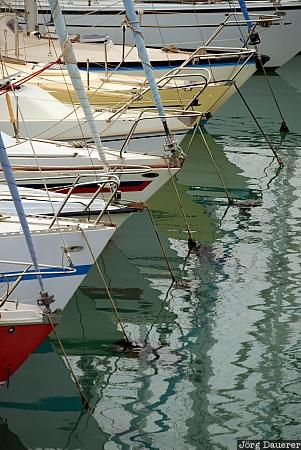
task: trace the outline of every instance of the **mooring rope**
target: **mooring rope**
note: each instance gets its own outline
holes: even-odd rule
[[[57,333],[55,325],[54,325],[49,314],[45,313],[46,316],[51,326],[62,352],[67,364],[68,368],[69,369],[74,381],[79,393],[81,398],[82,404],[85,410],[87,410],[90,408],[90,404],[84,393],[82,388],[73,370],[69,360],[68,357],[67,353],[65,351],[64,347],[60,338]]]
[[[285,166],[282,160],[279,156],[277,152],[274,148],[272,144],[269,140],[251,109],[248,104],[237,85],[235,81],[234,80],[234,85],[240,97],[251,115],[256,124],[263,136],[265,140],[275,157],[280,167],[281,167]]]
[[[150,327],[147,332],[144,339],[144,343],[142,348],[145,348],[149,342],[149,337],[154,327],[159,321],[161,315],[164,310],[164,304],[166,304],[170,295],[173,291],[174,288],[182,287],[179,285],[178,281],[172,280],[166,292],[164,297],[161,302],[161,307],[153,322],[151,323]],[[181,278],[183,273],[186,268],[186,265],[193,249],[189,249],[185,258],[184,261],[183,265],[180,271]]]
[[[270,92],[278,110],[281,120],[280,132],[283,133],[288,133],[289,129],[287,125],[283,114],[280,108],[280,106],[277,99],[273,89],[267,73],[263,63],[262,62],[261,55],[256,45],[255,48],[257,52],[258,59],[266,81],[268,85]]]
[[[203,140],[204,144],[209,155],[215,168],[217,174],[219,178],[224,190],[228,200],[228,204],[231,205],[234,203],[233,199],[230,195],[223,178],[221,173],[217,165],[213,155],[205,138],[204,134],[201,129],[201,128],[198,123],[198,128]]]
[[[170,165],[170,160],[168,160],[168,167],[171,178],[176,196],[179,204],[180,209],[183,219],[185,223],[186,229],[189,235],[188,244],[188,248],[193,248],[196,244],[191,231],[184,208],[183,204],[180,197],[179,192],[174,179],[174,175],[172,173]]]
[[[162,252],[164,258],[166,262],[167,267],[173,281],[173,282],[177,280],[176,279],[174,275],[170,264],[168,258],[162,241],[156,225],[151,211],[146,202],[145,205],[147,210],[152,224]]]
[[[93,260],[95,266],[101,278],[105,288],[107,294],[112,306],[113,311],[121,328],[125,338],[128,344],[130,344],[130,340],[127,334],[121,317],[119,313],[115,304],[115,302],[107,284],[101,269],[96,258],[95,257],[89,242],[83,229],[81,229],[81,231],[87,244],[89,250]]]

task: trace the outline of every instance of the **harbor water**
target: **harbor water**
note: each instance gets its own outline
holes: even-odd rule
[[[57,330],[61,343],[54,334],[28,360],[0,392],[0,450],[46,449],[67,450],[168,449],[198,450],[209,449],[236,449],[236,439],[300,439],[301,365],[300,313],[301,309],[301,56],[297,56],[270,79],[290,132],[287,136],[279,133],[281,120],[263,75],[253,76],[241,91],[266,134],[261,133],[239,96],[235,95],[205,127],[186,136],[182,146],[188,158],[174,185],[170,181],[149,203],[164,248],[163,252],[147,211],[132,216],[123,226],[100,257],[99,264],[116,304],[127,334],[135,346],[126,348],[121,328],[114,314],[104,285],[96,268],[92,270],[70,303]],[[80,396],[70,373],[65,356],[91,405],[87,412],[82,406]],[[267,139],[283,160],[285,166],[280,170]],[[189,252],[187,241],[190,235],[196,240],[196,247]],[[187,219],[187,228],[182,211]]]

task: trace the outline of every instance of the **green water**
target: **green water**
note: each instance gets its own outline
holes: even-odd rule
[[[282,140],[279,134],[279,117],[268,92],[262,76],[254,76],[242,90],[265,131],[285,162],[285,167],[279,172],[267,144],[238,97],[233,98],[207,126],[207,131],[185,139],[187,161],[177,180],[177,186],[192,234],[199,244],[187,259],[187,232],[171,182],[150,202],[174,276],[182,282],[170,288],[171,278],[147,214],[131,217],[103,254],[100,262],[130,338],[139,345],[145,344],[142,351],[121,352],[117,343],[122,337],[97,271],[93,269],[69,305],[58,330],[71,365],[93,409],[85,413],[56,340],[52,340],[56,353],[48,341],[28,360],[11,381],[10,389],[0,391],[0,449],[77,449],[86,450],[107,449],[236,449],[236,439],[300,439],[301,363],[300,323],[301,173],[301,57],[297,57],[271,79],[291,133]],[[237,201],[235,206],[227,207],[227,198],[208,152],[208,148],[220,171],[229,196]],[[240,202],[253,201],[253,207],[244,207]]]

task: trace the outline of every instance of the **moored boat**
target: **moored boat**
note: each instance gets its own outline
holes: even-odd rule
[[[1,248],[0,271],[0,335],[1,339],[0,362],[0,385],[8,383],[11,376],[54,328],[60,315],[56,308],[63,309],[81,282],[86,268],[80,275],[71,255],[74,251],[80,254],[78,261],[84,268],[88,262],[88,269],[93,264],[115,231],[115,227],[102,226],[95,222],[93,231],[99,230],[97,241],[93,242],[93,237],[88,224],[60,223],[60,219],[56,217],[50,222],[40,217],[26,216],[2,136],[0,132],[0,162],[7,186],[6,192],[13,207],[12,214],[2,213],[0,217],[0,236]],[[71,245],[70,239],[82,239],[82,245]],[[50,312],[53,305],[56,309],[54,313]],[[70,279],[76,274],[81,276]]]
[[[0,288],[8,290],[7,299],[22,298],[22,302],[28,304],[34,304],[33,292],[39,292],[38,280],[41,276],[46,291],[51,293],[55,301],[55,307],[63,309],[77,289],[96,260],[116,230],[115,226],[101,224],[96,225],[76,222],[71,220],[59,220],[59,225],[53,225],[50,229],[52,218],[31,217],[28,221],[40,268],[40,274],[37,273],[32,264],[23,234],[20,230],[20,224],[18,218],[12,215],[2,215],[0,226],[0,239],[2,255],[9,255],[9,259],[0,259]]]
[[[72,105],[68,105],[61,102],[44,90],[36,86],[21,85],[20,89],[1,93],[0,98],[0,129],[8,134],[16,134],[15,124],[19,136],[30,138],[58,140],[83,140],[92,138],[91,130],[84,113],[80,106],[75,109]],[[161,121],[156,112],[135,109],[124,112],[117,112],[106,110],[99,112],[94,112],[94,121],[97,131],[101,135],[103,143],[107,143],[114,148],[119,148],[132,129],[134,131],[129,145],[133,151],[139,148],[138,139],[142,149],[155,148],[162,150],[165,142],[164,131]],[[169,111],[167,120],[171,131],[179,136],[191,129],[202,117],[201,113],[177,110]]]
[[[41,178],[41,171],[46,179],[48,190],[65,193],[81,174],[86,175],[82,180],[90,184],[82,184],[75,187],[73,194],[90,196],[99,189],[98,176],[102,177],[104,173],[104,168],[95,146],[87,145],[82,147],[72,143],[34,141],[29,141],[25,139],[17,139],[2,133],[9,157],[14,170],[18,186],[23,187],[45,189],[45,184]],[[122,200],[145,202],[173,176],[180,170],[184,160],[182,156],[173,156],[168,153],[162,156],[130,152],[111,150],[104,148],[108,164],[115,175],[121,179],[119,189]],[[2,176],[0,181],[4,182]]]
[[[215,45],[241,46],[241,39],[246,40],[248,32],[247,25],[242,19],[238,2],[230,5],[226,1],[182,2],[138,1],[134,3],[138,12],[142,31],[148,46],[161,47],[171,45],[184,49],[194,49],[206,43],[215,32],[218,27],[222,29],[215,40]],[[275,5],[267,0],[246,2],[252,19],[257,24],[256,30],[260,36],[261,42],[259,46],[261,53],[270,56],[269,67],[274,69],[281,66],[300,51],[300,24],[301,4],[300,0],[283,0]],[[125,27],[126,21],[126,16],[122,1],[98,0],[91,2],[83,0],[75,0],[71,2],[64,0],[62,4],[64,17],[70,33],[79,34],[83,37],[89,34],[86,40],[92,41],[90,29],[92,26],[94,35],[100,33],[103,37],[107,35],[116,43],[120,44],[124,41],[129,44],[133,42],[130,30]],[[41,27],[49,27],[52,23],[52,19],[47,1],[41,0],[38,6],[38,22]],[[24,4],[22,0],[12,0],[8,3],[19,12],[24,12]],[[267,18],[272,15],[278,15],[279,20],[268,23]],[[6,10],[3,5],[2,11]]]
[[[18,58],[34,62],[44,60],[47,54],[53,58],[49,53],[49,46],[54,46],[54,51],[58,55],[60,51],[57,39],[47,37],[38,39],[34,32],[31,38],[18,29],[16,20],[9,15],[2,14],[0,20],[0,32],[5,34],[3,54],[8,61],[3,73],[3,81],[0,99],[3,103],[1,123],[4,131],[11,129],[10,123],[15,121],[20,107],[30,136],[45,139],[57,139],[61,140],[84,139],[91,137],[89,125],[82,110],[78,108],[75,112],[70,105],[63,104],[57,99],[33,86],[25,86],[25,82],[38,82],[43,87],[58,97],[73,103],[76,101],[75,86],[66,86],[66,75],[58,70],[46,70],[45,76],[49,76],[50,80],[35,77],[44,73],[45,68],[34,69],[25,64],[15,73],[10,65],[14,51],[15,36],[23,42],[17,52]],[[210,47],[205,45],[193,52],[187,53],[181,51],[149,49],[150,62],[157,76],[161,76],[158,83],[163,99],[164,106],[168,107],[168,124],[170,131],[179,135],[188,130],[199,121],[205,122],[211,114],[216,112],[236,91],[234,83],[240,88],[256,70],[257,62],[255,51],[243,48]],[[90,51],[90,63],[100,64],[99,69],[104,75],[88,72],[82,79],[86,80],[86,92],[101,110],[94,112],[95,125],[103,140],[115,146],[132,130],[131,148],[137,150],[133,144],[135,139],[143,139],[143,145],[162,145],[162,120],[152,111],[153,101],[148,88],[144,88],[144,79],[139,78],[140,90],[133,86],[135,79],[125,87],[122,83],[124,79],[118,81],[118,87],[106,75],[108,66],[115,72],[125,71],[135,77],[143,73],[143,68],[136,49],[131,49],[122,62],[121,49],[103,47],[104,53],[102,57],[97,45],[75,42],[72,47],[78,64],[85,64]],[[113,112],[103,108],[108,105],[114,108]],[[174,55],[178,55],[178,60],[173,59]],[[24,72],[28,74],[21,79]],[[19,134],[24,135],[22,128]]]
[[[14,204],[15,212],[11,214],[3,213],[0,217],[0,244],[1,248],[0,271],[0,288],[4,288],[2,303],[20,297],[25,304],[38,304],[47,308],[55,302],[55,308],[64,308],[116,230],[115,226],[105,225],[97,220],[94,224],[80,223],[68,219],[26,216],[3,138],[0,132],[0,159],[4,180],[8,187]]]
[[[222,58],[222,50],[210,53],[210,49],[206,48],[195,55],[199,60],[199,54],[203,58],[207,52],[209,56],[209,64],[202,63],[204,67],[194,67],[192,63],[195,59],[188,60],[179,67],[175,67],[156,80],[164,107],[169,110],[182,109],[188,111],[197,111],[203,114],[201,121],[206,121],[208,117],[217,112],[223,105],[236,91],[234,81],[239,88],[256,72],[256,63],[250,51],[250,60],[246,59],[240,64],[235,64],[235,58],[231,61],[227,59],[228,65],[221,69]],[[90,70],[81,72],[81,77],[91,105],[97,108],[121,108],[125,106],[129,109],[138,108],[154,108],[153,98],[144,77],[140,75],[120,73],[116,75],[110,72],[108,74]],[[36,85],[47,91],[57,99],[66,103],[78,104],[79,100],[66,69],[62,66],[54,66],[50,69],[46,69],[44,64],[17,64],[7,61],[5,65],[5,76],[10,76],[14,83],[25,78],[29,78],[27,83]],[[223,57],[229,56],[228,52]],[[218,69],[222,73],[217,73]]]
[[[143,205],[134,204],[132,207],[120,202],[116,199],[112,205],[98,197],[103,196],[103,186],[108,184],[112,190],[111,194],[112,198],[116,196],[118,184],[113,191],[113,180],[108,177],[108,183],[104,182],[101,177],[97,177],[96,181],[79,183],[71,186],[67,194],[60,193],[31,188],[18,188],[22,198],[22,202],[25,213],[30,216],[53,217],[59,217],[72,218],[80,222],[97,222],[101,220],[107,223],[112,223],[118,228],[133,214],[139,212],[143,209]],[[6,186],[0,184],[0,214],[14,214],[14,203]],[[89,187],[90,185],[99,186],[99,192],[89,196],[72,195],[72,191],[75,191],[79,187]]]

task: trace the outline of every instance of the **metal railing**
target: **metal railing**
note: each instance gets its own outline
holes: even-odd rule
[[[205,114],[198,112],[189,112],[182,110],[176,114],[161,116],[157,115],[153,115],[148,117],[142,117],[146,112],[150,112],[153,109],[155,110],[155,108],[146,108],[139,111],[139,115],[133,122],[133,124],[127,136],[124,141],[122,146],[120,150],[120,157],[123,157],[123,152],[125,148],[129,143],[139,123],[144,120],[151,120],[164,118],[168,120],[169,119],[178,119],[183,121],[184,118],[196,119],[192,122],[191,127],[198,119],[200,120]],[[163,126],[162,127],[162,131],[164,131]]]
[[[33,266],[32,262],[5,260],[0,260],[0,264],[26,266],[25,270],[9,273],[0,273],[0,279],[2,278],[7,284],[7,289],[4,295],[0,299],[0,309],[4,304],[10,295],[28,273],[28,272]],[[93,224],[94,226],[98,225],[101,219],[106,212],[117,192],[120,182],[119,177],[115,174],[109,174],[102,177],[102,179],[97,181],[98,188],[90,200],[85,206],[84,211],[88,210],[103,188],[108,184],[111,193],[109,199],[107,199],[102,210],[101,210]],[[75,189],[79,187],[88,186],[95,183],[95,181],[81,183],[78,181],[88,175],[83,174],[79,174],[70,187],[68,192],[59,208],[55,213],[48,227],[49,231],[57,221],[67,203]],[[52,265],[39,263],[39,267],[46,269],[54,269],[52,270],[47,270],[47,275],[54,275],[72,273],[76,272],[76,268],[71,265],[68,267],[60,267]],[[37,271],[35,270],[30,272],[30,276],[42,276],[45,272],[41,270]],[[16,278],[13,284],[9,287],[9,279]],[[29,214],[27,215],[32,217],[34,216]],[[40,216],[42,215],[35,215],[35,217]]]
[[[86,206],[85,205],[84,211],[87,211],[99,194],[104,188],[108,183],[111,194],[108,200],[106,200],[104,207],[95,220],[94,225],[98,224],[103,216],[106,212],[111,203],[115,197],[119,186],[120,186],[120,179],[115,175],[109,175],[101,180],[97,180],[96,184],[98,185],[98,188]],[[50,230],[56,221],[57,221],[59,216],[62,212],[70,197],[73,193],[78,187],[86,187],[91,185],[95,185],[95,181],[84,182],[82,183],[79,182],[81,178],[85,178],[85,175],[79,174],[70,188],[57,212],[55,214],[49,226]]]
[[[166,89],[166,84],[170,83],[178,78],[186,79],[190,76],[196,77],[198,76],[204,79],[206,86],[201,85],[200,88],[203,92],[211,81],[211,73],[207,68],[199,67],[190,67],[200,63],[202,59],[208,58],[213,60],[219,57],[232,57],[236,54],[240,58],[244,57],[243,66],[248,62],[251,57],[253,57],[256,52],[252,49],[240,48],[216,47],[210,47],[206,44],[205,46],[198,47],[181,65],[168,71],[168,72],[156,81],[160,89]],[[130,107],[137,100],[150,91],[150,87],[148,86],[136,93],[132,98],[113,113],[109,120],[110,120]],[[181,74],[181,71],[188,70],[196,72],[194,73],[190,72],[190,74]],[[190,86],[196,88],[195,84],[191,83],[184,86],[186,87]],[[204,72],[207,76],[203,75]],[[183,86],[179,86],[180,89]]]

